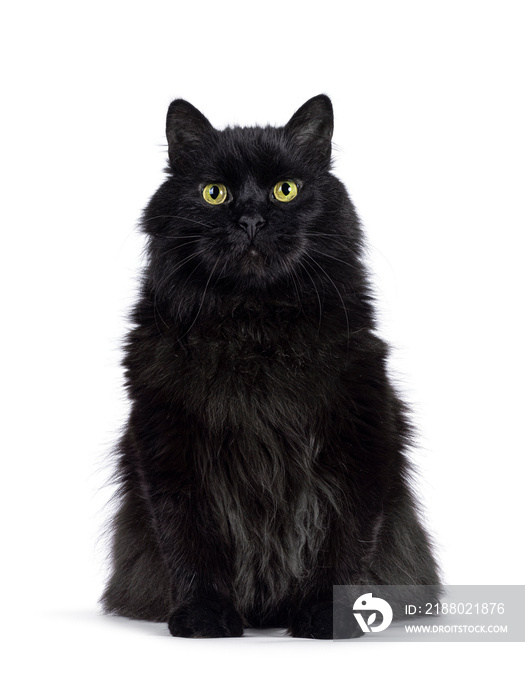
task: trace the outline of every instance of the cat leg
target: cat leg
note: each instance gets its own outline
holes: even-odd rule
[[[326,526],[326,535],[316,557],[311,563],[306,576],[301,579],[289,631],[292,636],[323,639],[333,639],[334,612],[333,585],[363,585],[370,581],[369,571],[378,545],[379,535],[384,523],[383,509],[386,496],[384,482],[376,473],[355,468],[339,474],[341,478],[339,485],[340,491],[347,494],[347,502],[352,506],[337,510],[332,506]],[[340,610],[337,616],[338,638],[349,638],[360,637],[363,633],[348,604],[348,610]],[[343,453],[338,456],[330,454],[330,461],[323,462],[327,472],[330,464],[353,464]],[[357,450],[354,450],[353,459],[357,457]],[[367,494],[363,499],[360,494]]]
[[[353,585],[362,584],[366,579],[366,556],[362,550],[362,546],[356,546],[353,551],[345,551],[344,541],[348,542],[348,536],[341,538],[336,531],[345,529],[343,524],[332,528],[318,560],[310,572],[309,576],[301,581],[299,591],[294,602],[294,612],[291,617],[291,622],[288,632],[294,637],[322,639],[332,639],[334,635],[334,612],[333,585]],[[337,616],[338,638],[353,638],[363,636],[362,631],[353,615],[348,614],[349,610],[341,610]]]
[[[173,605],[168,621],[169,630],[173,636],[192,637],[226,637],[243,636],[243,621],[233,605],[230,565],[225,555],[227,547],[218,535],[218,527],[208,511],[206,503],[195,493],[180,491],[163,480],[150,478],[149,490],[159,538],[170,576]]]
[[[233,605],[233,592],[231,554],[214,516],[202,483],[202,478],[193,465],[185,462],[193,452],[189,446],[190,432],[188,426],[177,426],[166,420],[160,428],[149,422],[147,434],[135,433],[138,466],[145,498],[148,503],[158,542],[168,574],[172,604],[168,619],[168,626],[172,636],[195,637],[226,637],[243,636],[243,621]]]
[[[379,532],[383,521],[383,509],[387,490],[384,465],[385,461],[378,447],[379,440],[371,441],[369,423],[365,425],[349,437],[339,430],[338,437],[331,440],[320,455],[316,467],[319,478],[324,474],[331,476],[331,487],[339,496],[326,501],[326,512],[325,537],[299,584],[295,607],[289,630],[292,636],[325,639],[333,638],[333,585],[358,585],[367,582],[369,568],[377,545]],[[339,636],[350,638],[361,636],[362,631],[353,615],[338,615],[338,619],[345,620],[345,629],[339,630]],[[345,494],[344,502],[338,494]]]

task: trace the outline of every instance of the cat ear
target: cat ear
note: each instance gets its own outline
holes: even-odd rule
[[[309,155],[317,160],[322,166],[329,167],[331,152],[331,142],[333,131],[333,112],[331,100],[324,93],[312,98],[300,107],[285,126],[285,130],[296,143],[309,149]]]
[[[208,136],[215,131],[212,125],[204,115],[190,103],[182,99],[177,99],[170,104],[167,115],[166,124],[166,133],[168,144],[169,158],[172,163],[178,160],[181,154],[185,151],[202,146]]]

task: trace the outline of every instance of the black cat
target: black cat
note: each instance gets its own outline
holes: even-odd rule
[[[214,129],[198,110],[184,100],[174,100],[168,111],[169,176],[148,204],[142,221],[147,237],[148,260],[127,343],[124,364],[132,410],[119,449],[119,508],[113,524],[113,572],[101,601],[106,612],[138,619],[168,622],[172,635],[191,637],[241,636],[244,627],[285,626],[294,637],[332,638],[332,585],[337,584],[439,584],[436,566],[407,484],[409,472],[405,452],[411,436],[404,409],[386,375],[387,346],[375,334],[371,297],[361,257],[362,236],[357,215],[342,183],[330,173],[333,114],[330,100],[321,94],[305,103],[284,127]],[[348,637],[362,634],[351,622]]]

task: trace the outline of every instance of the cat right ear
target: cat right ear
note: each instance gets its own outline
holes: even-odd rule
[[[176,99],[169,106],[166,122],[166,133],[168,144],[169,158],[171,163],[177,162],[184,153],[203,146],[209,135],[216,130],[204,115],[190,103],[182,99]]]

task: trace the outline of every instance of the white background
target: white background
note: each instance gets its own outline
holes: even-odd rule
[[[523,584],[523,261],[525,162],[523,75],[525,62],[522,2],[492,2],[242,2],[14,2],[1,19],[1,168],[2,428],[3,639],[9,643],[7,697],[219,697],[377,697],[506,696],[518,679],[517,656],[522,644],[338,644],[253,635],[243,640],[183,640],[170,638],[164,626],[99,617],[96,604],[105,579],[103,525],[109,511],[110,450],[127,413],[118,360],[127,311],[135,293],[143,240],[135,227],[142,208],[162,180],[165,161],[164,119],[168,103],[177,96],[191,100],[216,125],[282,123],[309,97],[326,91],[335,108],[336,171],[348,188],[367,230],[383,334],[392,344],[391,370],[413,408],[420,437],[417,484],[447,584]]]

